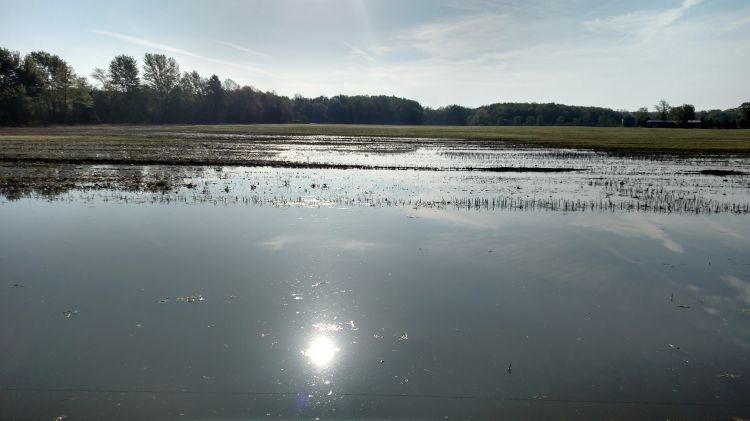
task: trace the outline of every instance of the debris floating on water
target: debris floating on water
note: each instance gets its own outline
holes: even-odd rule
[[[62,312],[62,313],[65,318],[70,318],[73,316],[78,314],[78,311],[76,310],[66,310]]]
[[[177,301],[184,302],[193,303],[191,302],[203,301],[205,300],[202,294],[197,293],[192,295],[186,296],[182,296],[176,297]]]
[[[715,376],[719,378],[732,379],[737,379],[741,377],[741,375],[733,373],[723,373],[722,374],[718,374]]]
[[[408,334],[409,333],[405,332],[401,334],[399,338],[399,341],[404,341],[408,340]]]

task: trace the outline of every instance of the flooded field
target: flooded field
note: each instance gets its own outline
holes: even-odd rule
[[[486,141],[461,141],[440,139],[370,138],[319,136],[270,136],[179,133],[179,141],[158,139],[176,134],[155,132],[149,141],[96,140],[37,141],[5,141],[0,156],[0,193],[10,200],[27,196],[76,200],[96,196],[103,200],[199,203],[233,203],[278,206],[403,206],[415,208],[500,209],[575,211],[595,210],[682,213],[726,213],[747,214],[750,210],[750,159],[746,155],[710,154],[683,156],[644,154],[619,155],[575,149],[550,149]],[[122,191],[154,194],[122,196]]]
[[[604,419],[726,419],[750,417],[750,161],[742,155],[616,155],[600,152],[433,139],[370,139],[339,137],[184,137],[185,153],[96,141],[70,150],[48,141],[44,147],[0,149],[0,419],[255,419],[259,418]]]

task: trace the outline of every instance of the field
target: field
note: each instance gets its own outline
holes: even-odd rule
[[[79,190],[119,195],[119,191],[157,193],[148,200],[182,200],[199,203],[215,200],[270,204],[274,206],[301,205],[325,203],[352,206],[383,206],[524,209],[619,209],[698,213],[717,212],[748,213],[748,203],[748,131],[504,127],[482,128],[291,125],[215,126],[93,126],[5,129],[0,138],[0,194],[12,199],[37,195],[48,197]],[[331,190],[318,190],[316,186],[336,186]],[[579,148],[589,142],[598,148]],[[649,143],[648,135],[662,137]],[[305,200],[314,191],[311,203]]]
[[[159,140],[170,146],[177,146],[174,142],[204,134],[209,136],[200,140],[204,142],[221,135],[274,136],[352,136],[370,138],[422,138],[501,142],[555,148],[571,148],[624,153],[666,154],[737,153],[750,153],[750,130],[655,129],[637,128],[549,127],[489,127],[329,125],[300,124],[296,125],[193,125],[137,126],[115,125],[29,128],[0,128],[0,142],[28,142],[32,146],[44,141],[71,142],[93,141],[97,142],[128,141],[134,148],[146,141]],[[0,159],[13,159],[6,152]]]

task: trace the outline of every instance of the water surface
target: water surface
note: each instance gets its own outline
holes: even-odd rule
[[[259,418],[604,419],[725,419],[750,417],[750,183],[747,157],[624,157],[592,152],[513,147],[491,142],[313,137],[245,139],[228,136],[219,156],[229,159],[264,159],[267,166],[118,165],[5,161],[0,168],[0,418],[5,419],[255,419]],[[200,138],[188,150],[170,153],[203,156]],[[116,142],[92,153],[120,155]],[[29,154],[63,156],[71,151],[33,150]],[[719,177],[704,170],[735,171]]]
[[[687,215],[646,212],[526,212],[338,205],[273,207],[203,202],[138,201],[135,193],[128,201],[68,196],[67,200],[24,199],[0,204],[0,359],[0,412],[4,418],[49,419],[65,414],[71,419],[146,419],[351,418],[598,418],[703,419],[750,415],[747,397],[750,393],[750,219],[742,215]]]

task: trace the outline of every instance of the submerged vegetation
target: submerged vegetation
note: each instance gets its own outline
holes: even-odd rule
[[[746,214],[750,211],[750,168],[745,157],[729,154],[680,156],[656,154],[615,154],[582,150],[529,147],[488,140],[462,141],[449,139],[322,136],[281,136],[240,134],[229,131],[224,133],[188,132],[155,132],[150,136],[135,138],[109,133],[108,140],[90,140],[84,135],[67,134],[69,138],[4,140],[0,153],[0,196],[10,200],[37,197],[53,200],[103,200],[108,201],[207,204],[232,204],[278,207],[402,207],[414,209],[497,210],[577,212],[721,213]]]
[[[436,108],[423,107],[418,101],[392,96],[365,95],[306,98],[299,95],[290,98],[271,91],[264,92],[252,86],[242,86],[228,78],[223,81],[215,74],[207,78],[194,71],[182,73],[176,60],[159,54],[145,54],[141,65],[134,56],[117,55],[106,69],[97,68],[90,77],[97,82],[93,86],[86,77],[76,74],[73,68],[61,57],[40,50],[24,55],[0,47],[0,125],[79,124],[105,123],[172,124],[206,124],[227,123],[231,124],[286,123],[482,126],[592,126],[597,127],[644,126],[649,118],[673,119],[675,126],[687,126],[687,121],[699,121],[699,128],[727,128],[750,127],[750,101],[735,109],[698,111],[690,103],[673,108],[663,99],[650,111],[645,107],[633,112],[599,107],[574,106],[551,103],[499,103],[473,108],[458,105]]]

